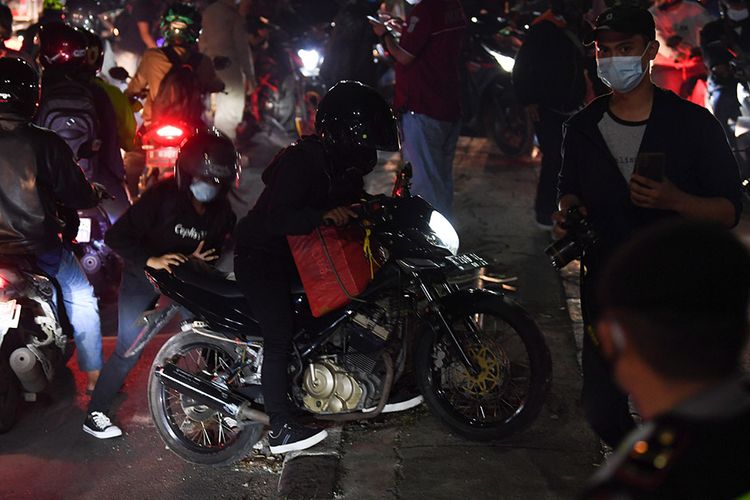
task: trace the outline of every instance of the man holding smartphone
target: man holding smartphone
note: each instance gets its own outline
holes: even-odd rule
[[[640,229],[666,217],[679,216],[716,222],[727,227],[733,227],[739,219],[741,204],[737,166],[721,126],[708,111],[652,84],[650,76],[650,62],[655,58],[659,48],[653,18],[647,10],[631,6],[620,6],[607,10],[597,18],[591,41],[595,43],[598,75],[612,90],[611,94],[600,97],[566,123],[563,145],[563,162],[559,182],[560,211],[554,215],[556,236],[565,236],[565,215],[571,207],[579,207],[598,236],[598,241],[584,252],[581,269],[581,296],[585,330],[583,349],[583,403],[586,416],[591,426],[608,445],[615,447],[634,425],[629,409],[627,395],[618,389],[597,349],[598,342],[593,327],[600,313],[593,292],[599,271],[613,253]]]

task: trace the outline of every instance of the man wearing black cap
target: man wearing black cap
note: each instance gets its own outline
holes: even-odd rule
[[[598,75],[612,90],[611,94],[600,97],[566,123],[563,145],[563,162],[559,182],[560,212],[555,214],[555,234],[565,236],[565,215],[570,208],[578,206],[598,235],[598,241],[586,250],[582,259],[581,292],[585,329],[583,349],[583,405],[586,416],[593,428],[608,445],[616,446],[634,425],[629,412],[627,395],[616,387],[597,349],[598,341],[593,327],[599,315],[599,308],[592,292],[600,270],[614,251],[629,239],[636,230],[663,218],[676,216],[713,221],[727,227],[735,226],[741,209],[737,166],[721,126],[709,112],[653,85],[650,78],[649,62],[655,58],[659,47],[651,14],[637,7],[621,6],[607,10],[598,17],[592,39],[595,43]]]
[[[750,257],[746,248],[730,232],[718,225],[704,222],[670,220],[657,224],[637,236],[612,258],[604,273],[599,296],[603,314],[597,327],[602,351],[618,384],[630,394],[644,421],[644,425],[628,436],[621,447],[594,476],[584,499],[729,499],[748,498],[750,485],[750,380],[742,374],[741,357],[748,338],[748,299],[750,292]]]

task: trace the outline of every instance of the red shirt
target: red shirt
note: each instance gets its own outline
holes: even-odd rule
[[[459,59],[466,25],[466,20],[459,0],[421,0],[407,17],[400,41],[401,47],[415,58],[409,65],[396,64],[396,83],[394,103],[395,109],[401,111],[412,111],[442,121],[458,121],[460,117]]]

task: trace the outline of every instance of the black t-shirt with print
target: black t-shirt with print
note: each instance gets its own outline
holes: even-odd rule
[[[207,205],[207,211],[201,216],[193,208],[189,194],[178,190],[175,179],[170,177],[146,191],[136,203],[128,209],[106,234],[105,242],[123,258],[129,268],[142,269],[150,257],[173,253],[191,254],[201,241],[205,241],[204,250],[215,249],[220,252],[223,244],[232,232],[236,219],[227,199],[223,198]]]

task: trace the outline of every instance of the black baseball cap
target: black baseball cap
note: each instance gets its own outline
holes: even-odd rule
[[[585,42],[587,45],[592,43],[596,40],[598,33],[609,31],[636,35],[640,34],[645,36],[647,40],[653,40],[656,38],[655,33],[655,23],[652,14],[647,10],[639,7],[622,5],[613,7],[605,11],[598,16],[594,24],[594,29],[586,38]]]

